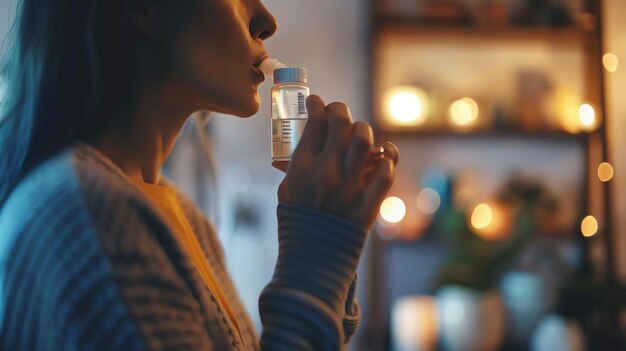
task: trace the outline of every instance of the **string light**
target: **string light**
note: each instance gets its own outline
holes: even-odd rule
[[[590,215],[586,217],[582,220],[581,227],[581,232],[583,236],[587,237],[591,237],[595,235],[598,231],[599,226],[597,221],[595,217]]]
[[[397,197],[387,197],[381,205],[380,210],[380,214],[382,218],[386,221],[390,223],[397,223],[401,222],[404,218],[406,213],[406,207],[404,201]]]
[[[608,72],[612,73],[616,72],[619,67],[619,60],[617,56],[612,53],[608,53],[603,56],[603,64],[605,68]]]
[[[614,175],[614,171],[613,167],[610,163],[606,162],[602,162],[598,167],[597,173],[599,178],[602,182],[606,182],[610,181],[613,177]]]

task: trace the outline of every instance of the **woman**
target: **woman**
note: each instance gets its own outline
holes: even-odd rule
[[[3,74],[8,86],[0,124],[0,348],[8,350],[341,350],[358,324],[360,312],[354,298],[355,272],[367,233],[375,219],[381,201],[392,182],[399,152],[392,144],[386,143],[375,158],[371,128],[365,123],[353,122],[344,103],[325,104],[315,95],[306,101],[310,119],[290,164],[273,164],[287,173],[278,191],[279,255],[274,276],[261,295],[259,305],[264,329],[258,338],[226,272],[221,248],[212,227],[200,211],[159,172],[188,116],[203,109],[247,118],[259,109],[258,86],[263,78],[257,67],[266,56],[262,43],[276,31],[276,21],[259,0],[59,0],[20,0]]]

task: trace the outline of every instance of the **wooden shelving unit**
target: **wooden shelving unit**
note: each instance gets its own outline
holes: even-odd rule
[[[375,135],[378,141],[401,141],[405,144],[413,140],[423,143],[434,140],[461,139],[471,142],[475,140],[496,142],[512,140],[524,140],[531,143],[537,140],[559,143],[576,143],[586,152],[583,156],[583,178],[579,187],[580,195],[579,214],[580,220],[590,213],[590,198],[594,189],[602,191],[602,230],[594,240],[603,240],[606,257],[606,279],[612,282],[615,276],[613,264],[614,256],[612,245],[613,237],[611,192],[610,183],[599,184],[595,172],[597,165],[595,160],[610,161],[607,144],[607,125],[610,121],[606,113],[604,85],[604,70],[602,64],[603,45],[602,28],[602,1],[586,0],[584,7],[593,20],[586,28],[575,25],[560,27],[505,25],[454,25],[434,23],[422,19],[399,15],[389,15],[381,11],[386,0],[370,0],[370,59],[371,73],[370,89],[371,115],[375,116],[379,111],[380,96],[376,78],[379,67],[380,38],[392,36],[406,40],[436,39],[442,41],[448,40],[472,42],[504,41],[512,44],[524,41],[540,41],[552,45],[582,45],[585,53],[583,72],[586,89],[585,93],[587,101],[591,101],[604,112],[604,117],[597,129],[589,133],[571,134],[563,131],[547,130],[532,131],[516,130],[487,130],[468,132],[441,129],[435,130],[411,130],[389,131],[374,122]],[[368,317],[363,328],[365,337],[359,350],[387,350],[389,346],[389,308],[385,289],[388,272],[385,265],[389,248],[407,246],[418,247],[420,243],[408,243],[397,240],[383,240],[374,231],[370,239],[367,264],[369,276],[367,298]],[[576,234],[579,227],[579,221],[571,230],[572,240],[577,240],[585,251],[589,251],[589,241]],[[424,244],[435,249],[438,244],[430,238]],[[548,240],[566,237],[564,232],[555,237],[546,236]],[[400,150],[408,153],[412,150]]]

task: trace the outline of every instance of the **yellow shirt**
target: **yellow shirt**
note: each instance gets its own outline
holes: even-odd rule
[[[176,195],[177,190],[175,187],[151,184],[131,179],[141,192],[148,197],[164,217],[174,231],[174,234],[185,250],[198,271],[212,293],[215,295],[223,309],[224,309],[243,340],[236,316],[216,280],[215,275],[207,260],[198,240],[182,210]]]

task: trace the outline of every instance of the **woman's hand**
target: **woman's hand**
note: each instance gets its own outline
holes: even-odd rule
[[[353,122],[348,106],[341,103],[331,103],[327,107],[319,96],[312,95],[307,99],[308,121],[300,141],[292,156],[291,162],[274,162],[273,166],[287,173],[278,190],[278,201],[306,206],[329,212],[352,220],[369,229],[377,217],[380,206],[395,177],[395,167],[398,161],[399,151],[393,143],[386,143],[374,149],[372,127],[366,122]]]

